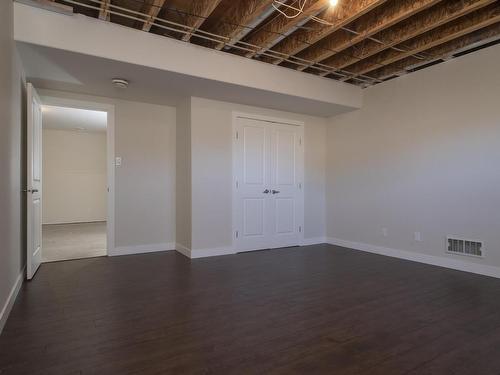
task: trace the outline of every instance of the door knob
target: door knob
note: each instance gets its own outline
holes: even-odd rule
[[[274,190],[270,191],[273,193],[271,194],[276,194],[280,193],[280,191],[272,189]]]
[[[271,193],[270,192],[270,190],[268,189],[266,189],[262,192],[265,194]]]

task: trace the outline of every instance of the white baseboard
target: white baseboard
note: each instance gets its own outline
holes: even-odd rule
[[[113,256],[128,255],[146,253],[165,251],[174,250],[175,248],[175,243],[165,243],[144,245],[128,246],[120,246],[113,249],[108,249],[107,256]]]
[[[232,246],[218,248],[198,249],[192,250],[185,246],[181,244],[177,243],[175,248],[178,252],[191,259],[216,256],[226,255],[237,254],[237,253]],[[316,244],[327,243],[327,237],[317,237],[313,238],[304,239],[301,246],[315,245]]]
[[[327,243],[327,238],[325,237],[316,237],[314,238],[304,238],[301,246],[305,246],[314,245],[318,244]]]
[[[8,317],[11,311],[17,296],[24,281],[26,272],[26,265],[18,276],[9,294],[0,312],[0,335],[4,327]]]
[[[204,249],[197,249],[191,250],[191,258],[193,259],[198,258],[227,255],[236,254],[236,253],[233,247],[229,247],[214,248]]]
[[[95,219],[97,220],[75,221],[65,221],[45,222],[41,224],[43,225],[56,225],[75,224],[92,224],[101,223],[105,223],[108,221],[105,219]]]
[[[451,258],[452,254],[445,254],[441,257],[408,251],[389,248],[363,243],[348,241],[336,238],[327,238],[327,242],[330,244],[352,249],[408,260],[457,270],[498,278],[500,278],[500,267],[479,264]]]
[[[232,246],[230,247],[213,248],[205,249],[190,249],[185,246],[181,244],[176,244],[176,250],[187,257],[191,259],[201,258],[208,257],[225,255],[236,254]]]
[[[191,258],[191,250],[187,247],[181,244],[177,243],[174,249],[183,255],[189,258]]]

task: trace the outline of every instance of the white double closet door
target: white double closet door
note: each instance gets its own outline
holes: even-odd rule
[[[234,159],[233,170],[234,185],[233,196],[233,211],[234,243],[236,251],[245,251],[301,245],[303,235],[303,164],[303,125],[276,121],[262,120],[241,116],[234,116],[235,133],[233,155]]]

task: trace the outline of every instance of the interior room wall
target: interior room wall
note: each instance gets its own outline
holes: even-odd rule
[[[48,97],[54,97],[114,105],[115,116],[115,156],[122,158],[122,165],[115,167],[115,249],[107,252],[116,255],[131,253],[175,249],[175,203],[176,111],[173,107],[99,97],[47,90],[39,90],[43,100]]]
[[[191,249],[191,98],[189,97],[181,101],[177,107],[176,151],[176,241],[178,249],[182,248],[187,249]]]
[[[107,150],[106,143],[107,139],[105,131],[84,132],[75,130],[43,129],[43,138],[42,142],[43,148],[43,206],[42,211],[44,224],[52,224],[85,222],[106,221],[107,215]],[[44,122],[44,126],[49,125]]]
[[[376,86],[366,90],[363,109],[347,114],[331,118],[328,128],[327,191],[327,235],[335,241],[343,240],[346,246],[403,250],[407,256],[441,264],[463,262],[500,267],[500,85],[500,46],[497,45]],[[445,254],[446,238],[449,234],[461,238],[485,241],[485,258]],[[415,231],[420,233],[421,241],[415,241]],[[383,228],[387,228],[387,237],[383,233]]]
[[[13,40],[13,2],[3,0],[0,4],[0,148],[0,281],[0,332],[1,332],[18,290],[24,278],[23,272],[26,262],[24,232],[25,225],[24,204],[25,196],[21,192],[25,185],[25,159],[23,155],[26,132],[26,108],[24,74]]]
[[[250,114],[265,115],[304,122],[305,178],[304,184],[305,200],[305,215],[304,238],[313,242],[321,242],[325,235],[325,189],[326,129],[327,119],[229,103],[193,97],[191,101],[191,140],[192,196],[192,250],[230,249],[232,245],[232,112],[238,111]]]

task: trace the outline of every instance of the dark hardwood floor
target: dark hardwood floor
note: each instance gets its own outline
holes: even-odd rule
[[[0,374],[311,374],[367,374],[371,375],[412,374],[470,374],[479,375],[500,374],[500,280],[326,245],[319,245],[192,260],[173,252],[106,258],[99,258],[43,264],[34,280],[23,286],[0,340]]]

